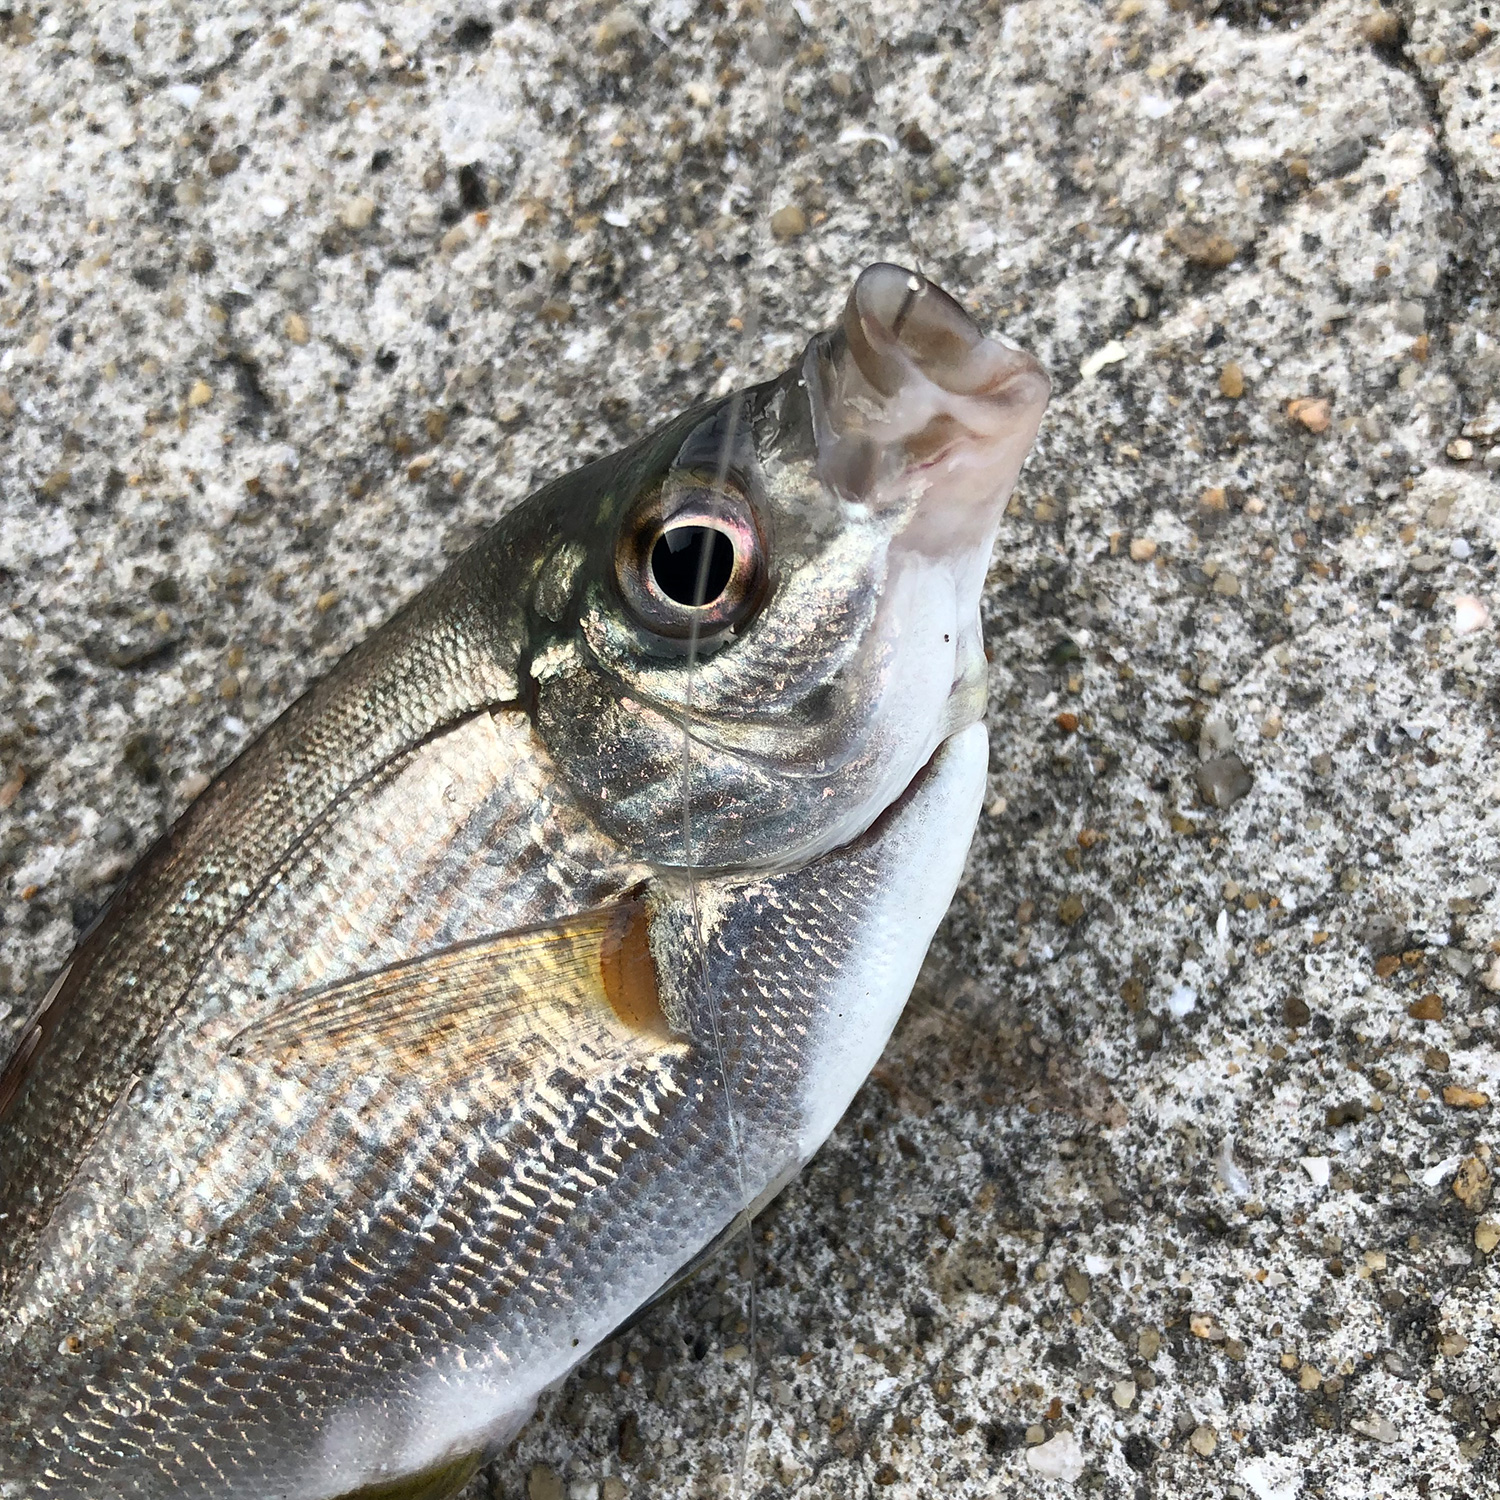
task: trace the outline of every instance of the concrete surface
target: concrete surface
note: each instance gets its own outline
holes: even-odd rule
[[[192,6],[124,1],[0,12],[0,237],[0,1008],[16,1026],[123,869],[249,735],[536,480],[622,442],[701,392],[775,371],[873,258],[912,259],[1049,364],[1057,392],[992,572],[994,788],[967,879],[898,1038],[825,1153],[757,1226],[757,1382],[747,1418],[745,1276],[726,1262],[586,1363],[471,1495],[583,1500],[728,1494],[752,1419],[743,1495],[1393,1497],[1500,1494],[1500,1208],[1492,1199],[1500,1083],[1500,777],[1495,670],[1500,499],[1500,16],[1474,0],[1408,0],[1391,12],[1344,0],[1046,0],[840,12],[811,0],[766,24],[752,7],[670,0],[633,11],[546,4]],[[751,282],[758,336],[741,336]]]

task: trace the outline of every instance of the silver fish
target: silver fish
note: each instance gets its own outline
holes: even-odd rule
[[[134,872],[50,989],[0,1080],[0,1496],[310,1499],[449,1495],[528,1418],[540,1393],[790,1179],[823,1141],[880,1054],[962,871],[988,766],[979,598],[1000,515],[1040,420],[1049,381],[1031,356],[982,335],[953,299],[911,272],[879,264],[861,274],[838,321],[780,378],[702,407],[535,493],[290,709],[216,780]]]

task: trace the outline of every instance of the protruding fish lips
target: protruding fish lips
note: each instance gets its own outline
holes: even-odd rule
[[[1051,384],[1037,359],[1006,342],[985,336],[957,302],[922,276],[891,264],[875,264],[861,274],[833,331],[810,344],[804,367],[821,481],[837,495],[894,518],[880,599],[878,635],[885,645],[890,739],[927,755],[946,737],[983,717],[988,677],[977,608],[1002,512],[1038,429]],[[905,768],[901,756],[892,752],[891,765]]]
[[[1048,375],[1030,354],[984,334],[955,300],[919,274],[883,262],[864,270],[850,293],[838,326],[810,351],[805,368],[823,481],[838,494],[870,503],[910,494],[908,479],[919,480],[924,498],[907,539],[919,547],[947,553],[980,545],[992,532],[1035,434],[1050,391]]]

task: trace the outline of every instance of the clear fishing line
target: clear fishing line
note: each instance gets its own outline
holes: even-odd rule
[[[870,6],[866,4],[855,8],[850,12],[860,59],[869,80],[873,106],[875,132],[885,146],[889,165],[901,203],[901,221],[912,268],[925,277],[928,260],[923,254],[916,232],[916,206],[911,177],[906,168],[894,121],[880,101],[887,84],[878,54],[877,34]]]
[[[747,1409],[733,1494],[744,1494],[747,1479],[749,1451],[754,1424],[757,1353],[756,1259],[752,1220],[748,1215],[751,1199],[743,1141],[735,1108],[724,1041],[720,998],[711,987],[692,837],[692,711],[700,642],[699,620],[695,616],[689,629],[683,725],[682,812],[683,859],[702,987],[711,1023],[714,1052],[724,1096],[727,1128],[735,1165],[746,1250],[747,1270]],[[741,379],[751,366],[757,340],[770,204],[779,169],[782,104],[787,66],[778,37],[768,22],[752,41],[750,51],[761,67],[765,99],[763,140],[768,142],[757,164],[758,181],[752,196],[752,245],[744,287],[745,305],[736,364]],[[724,496],[735,445],[744,416],[744,403],[733,399],[720,439],[712,492]],[[692,600],[699,609],[706,602],[713,547],[706,542],[701,548]]]

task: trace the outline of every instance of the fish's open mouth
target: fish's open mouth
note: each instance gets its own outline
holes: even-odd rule
[[[994,502],[1008,494],[1033,439],[1050,390],[1048,377],[1036,358],[1004,341],[986,336],[953,298],[915,272],[882,262],[865,270],[851,291],[838,324],[825,339],[811,345],[804,369],[812,405],[820,475],[831,489],[849,499],[878,502],[881,492],[919,475],[938,503],[921,506],[927,515],[955,501],[956,542],[973,544],[978,531],[992,530]]]

